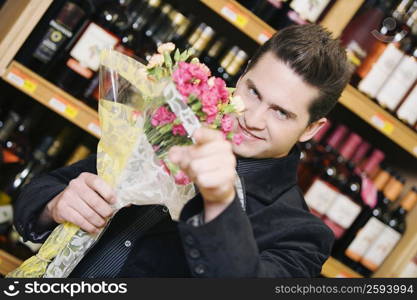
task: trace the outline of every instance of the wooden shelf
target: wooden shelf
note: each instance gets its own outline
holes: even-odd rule
[[[0,249],[0,273],[1,275],[5,275],[10,272],[17,268],[22,262],[21,260],[8,253],[3,250]]]
[[[268,40],[276,31],[276,30],[267,24],[243,6],[237,2],[233,0],[202,0],[200,1],[228,21],[245,34],[251,38],[258,43],[262,44]]]
[[[78,126],[96,137],[100,137],[100,130],[97,112],[77,99],[72,96],[35,73],[16,61],[13,61],[8,67],[2,77],[4,80],[54,111]]]
[[[364,120],[366,122],[378,130],[398,145],[410,153],[415,157],[417,157],[417,132],[408,127],[366,96],[353,87],[349,85],[344,91],[339,102],[344,106]]]
[[[326,277],[331,278],[362,278],[363,276],[352,270],[348,267],[334,258],[330,256],[323,266],[321,274]]]

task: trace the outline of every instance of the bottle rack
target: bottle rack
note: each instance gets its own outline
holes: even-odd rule
[[[4,80],[96,137],[100,137],[100,131],[97,112],[13,59],[15,55],[39,20],[52,2],[52,0],[22,0],[18,1],[7,1],[0,13],[0,75]],[[417,133],[392,116],[355,88],[349,85],[345,90],[339,102],[348,109],[407,151],[417,158]],[[275,33],[274,29],[234,0],[200,0],[203,4],[222,17],[259,44],[263,43]],[[365,0],[353,0],[349,1],[337,0],[321,22],[321,24],[330,30],[334,36],[339,36],[359,8]],[[396,268],[411,256],[411,251],[417,244],[417,234],[404,237],[398,246],[393,252],[374,277],[387,277],[393,274],[392,269]],[[335,259],[330,257],[322,267],[322,275],[326,277],[363,277]],[[0,274],[5,274],[18,266],[22,262],[8,253],[0,250]],[[393,256],[406,258],[400,262],[395,260]],[[414,211],[409,220],[417,216],[417,211]],[[411,222],[410,226],[416,226],[415,222]]]

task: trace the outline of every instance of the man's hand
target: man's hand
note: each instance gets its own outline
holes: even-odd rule
[[[89,233],[97,233],[106,223],[106,219],[113,214],[113,210],[110,205],[116,202],[116,197],[114,191],[97,175],[90,173],[82,173],[76,178],[70,181],[69,185],[59,194],[48,203],[41,217],[45,220],[45,216],[52,218],[55,222],[60,223],[68,221],[78,226]]]
[[[233,200],[235,196],[235,191],[234,186],[236,175],[235,169],[236,165],[236,159],[232,151],[232,147],[230,143],[224,139],[223,135],[218,131],[206,128],[201,128],[195,131],[193,136],[196,142],[195,145],[181,147],[177,146],[171,148],[169,152],[169,158],[173,163],[177,164],[198,187],[204,200],[205,212],[205,221],[209,222],[222,212]]]

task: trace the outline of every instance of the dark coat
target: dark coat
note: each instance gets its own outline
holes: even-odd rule
[[[93,277],[258,277],[315,277],[319,275],[323,264],[329,256],[334,240],[333,233],[322,221],[310,213],[304,200],[302,193],[296,184],[296,175],[300,151],[295,147],[288,156],[277,159],[270,159],[260,164],[253,158],[255,172],[238,172],[243,185],[247,211],[243,210],[238,197],[218,216],[210,222],[196,227],[186,220],[203,211],[203,202],[200,194],[190,200],[182,210],[179,223],[172,221],[168,215],[161,217],[158,223],[141,233],[135,232],[139,220],[157,206],[153,205],[124,208],[116,214],[102,238],[88,253],[73,272],[70,277],[84,277],[89,266],[95,261],[105,265],[102,269],[111,270],[118,260],[119,267],[109,273],[97,271]],[[43,242],[56,224],[46,228],[40,228],[35,222],[48,201],[65,188],[69,181],[83,172],[96,173],[96,157],[92,156],[87,159],[68,167],[61,168],[34,180],[25,188],[15,203],[15,226],[24,238],[36,242]],[[112,253],[110,263],[100,259],[100,255]],[[114,245],[123,243],[127,252],[120,247],[116,249]]]

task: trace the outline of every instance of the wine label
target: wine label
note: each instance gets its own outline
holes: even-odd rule
[[[413,85],[417,78],[417,62],[414,57],[407,56],[402,59],[389,78],[378,93],[377,98],[378,102],[383,106],[385,106],[392,111],[396,108],[407,92]]]
[[[415,261],[411,260],[404,268],[400,274],[399,273],[399,277],[404,278],[417,278],[417,261]]]
[[[387,79],[403,57],[404,53],[393,44],[389,44],[383,53],[373,66],[367,75],[360,82],[358,86],[359,90],[365,93],[374,98],[377,94]]]
[[[397,244],[401,238],[401,234],[385,224],[383,230],[373,244],[369,248],[364,255],[360,262],[363,265],[372,271],[376,271],[385,259],[391,252]]]
[[[68,39],[72,37],[72,32],[67,29],[63,26],[58,23],[54,20],[51,20],[49,24],[50,26],[48,30],[44,36],[41,42],[35,50],[33,56],[42,62],[46,63],[50,62],[55,54],[58,50]]]
[[[331,220],[345,229],[349,228],[352,224],[361,211],[361,206],[352,201],[350,198],[340,193],[335,199],[330,207],[326,213],[326,216]]]
[[[1,205],[0,208],[0,224],[3,223],[5,223],[12,222],[13,218],[13,212],[12,205],[8,204],[4,205]]]
[[[417,87],[414,87],[414,88],[404,101],[402,105],[399,108],[397,112],[397,117],[406,122],[410,125],[414,125],[417,121]]]
[[[117,37],[113,35],[94,23],[90,23],[85,31],[81,37],[71,51],[70,54],[73,58],[79,62],[79,64],[96,72],[98,71],[100,64],[100,54],[102,49],[109,48],[113,48],[120,41]]]
[[[346,249],[345,255],[354,261],[358,262],[376,239],[380,233],[384,230],[385,224],[376,218],[375,217],[371,217],[362,229],[359,230],[356,236]]]
[[[306,202],[309,207],[317,211],[321,215],[325,214],[328,209],[339,194],[331,185],[317,178],[306,193],[305,198]]]
[[[322,13],[328,4],[329,4],[330,0],[317,0],[313,1],[299,0],[294,0],[292,1],[291,2],[290,7],[294,9],[302,18],[309,21],[313,23],[315,23]]]

